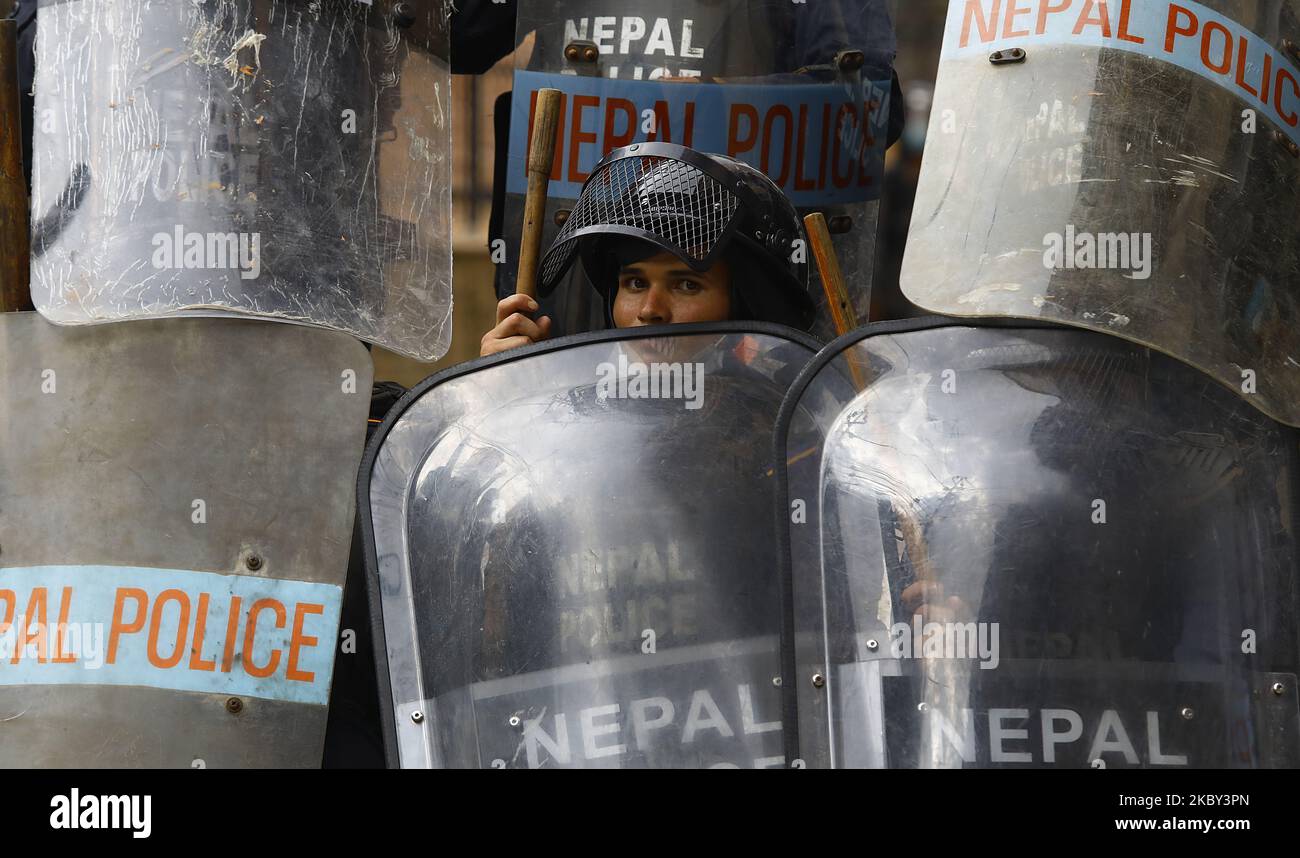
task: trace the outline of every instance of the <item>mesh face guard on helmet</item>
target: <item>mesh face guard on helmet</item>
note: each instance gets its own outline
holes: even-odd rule
[[[673,143],[642,143],[616,150],[595,166],[575,207],[542,261],[539,294],[547,297],[580,255],[592,286],[605,298],[607,322],[612,323],[612,299],[617,290],[619,263],[617,248],[631,238],[674,255],[695,271],[705,272],[726,255],[731,268],[733,318],[775,322],[806,330],[812,323],[814,308],[807,290],[807,266],[792,259],[795,245],[802,235],[801,223],[792,205],[771,180],[755,169],[734,159],[705,154]]]
[[[615,235],[644,240],[682,259],[694,270],[703,272],[711,268],[732,229],[747,188],[736,188],[728,174],[709,158],[675,144],[645,143],[619,150],[597,165],[584,186],[580,199],[541,264],[540,294],[548,295],[576,258],[582,237]],[[757,200],[746,200],[754,208]]]

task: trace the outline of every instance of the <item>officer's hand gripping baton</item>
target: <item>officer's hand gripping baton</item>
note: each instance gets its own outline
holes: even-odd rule
[[[553,164],[561,97],[560,90],[543,88],[538,93],[527,165],[528,181],[517,280],[517,293],[536,297],[537,278],[547,198]]]

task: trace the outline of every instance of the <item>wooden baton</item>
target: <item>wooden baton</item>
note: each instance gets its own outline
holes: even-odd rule
[[[547,198],[554,157],[558,121],[562,94],[559,90],[545,88],[538,91],[527,165],[527,188],[517,281],[517,293],[535,297],[537,293],[537,282]]]
[[[805,216],[804,222],[836,329],[837,335],[842,335],[858,327],[856,312],[849,297],[843,276],[824,215],[819,211]]]
[[[818,211],[804,217],[804,223],[831,313],[837,336],[842,336],[858,327],[858,319],[847,289],[824,215]],[[859,391],[865,388],[865,381],[861,366],[854,355],[848,354],[846,358],[854,384]]]

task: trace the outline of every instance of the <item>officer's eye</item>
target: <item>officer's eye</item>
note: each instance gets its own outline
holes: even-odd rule
[[[648,288],[648,283],[643,279],[639,277],[628,276],[623,278],[620,283],[620,288],[629,291],[640,291]]]
[[[687,279],[683,279],[677,283],[678,290],[688,294],[696,294],[703,290],[703,284],[693,280]]]

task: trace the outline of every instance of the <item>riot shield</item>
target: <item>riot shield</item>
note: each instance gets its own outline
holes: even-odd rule
[[[442,4],[315,0],[212,0],[40,0],[37,50],[32,290],[37,309],[54,323],[74,325],[176,315],[247,315],[337,329],[417,359],[431,361],[443,356],[451,339],[451,229],[449,75]]]
[[[790,392],[778,432],[791,432],[788,501],[807,515],[790,526],[791,603],[786,687],[798,712],[797,754],[811,767],[1292,767],[1300,765],[1300,716],[1297,709],[1297,496],[1300,462],[1296,431],[1268,419],[1202,374],[1156,351],[1091,332],[1045,327],[963,327],[925,320],[845,339],[824,351]]]
[[[868,319],[877,215],[888,124],[895,39],[886,0],[812,0],[798,4],[774,0],[520,0],[517,27],[520,41],[534,33],[532,51],[519,51],[512,102],[506,206],[506,264],[499,266],[498,292],[513,293],[527,179],[526,162],[537,90],[548,86],[564,92],[543,242],[549,247],[595,164],[613,149],[644,141],[663,141],[737,158],[767,173],[801,211],[826,213],[859,319]],[[578,264],[543,304],[560,332],[572,333],[602,328],[605,320]],[[823,291],[815,277],[810,287],[819,307],[814,334],[829,340],[835,333]]]
[[[1300,235],[1293,222],[1300,203],[1300,51],[1300,5],[1293,0],[1206,0],[1202,2],[1020,3],[998,0],[955,0],[950,4],[938,82],[901,283],[907,298],[929,311],[955,316],[1041,318],[1109,333],[1150,346],[1199,367],[1277,420],[1300,426]]]
[[[342,334],[232,320],[189,319],[72,329],[52,326],[34,313],[0,314],[0,738],[0,767],[319,767],[354,507],[352,479],[363,450],[372,371],[365,349]]]
[[[771,432],[783,394],[815,349],[812,339],[775,326],[723,322],[582,335],[476,362],[432,377],[395,406],[362,465],[359,488],[375,629],[390,764],[405,767],[763,767],[783,765],[779,688],[778,628]]]

